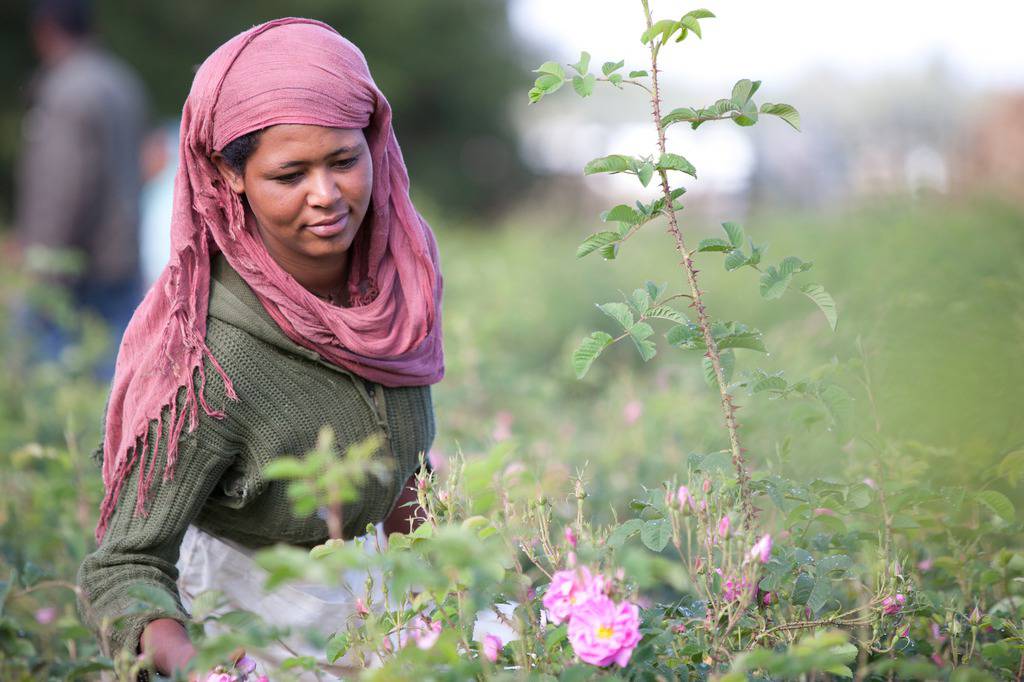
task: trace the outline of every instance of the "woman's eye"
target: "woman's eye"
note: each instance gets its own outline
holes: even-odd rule
[[[357,156],[346,159],[337,160],[334,165],[341,168],[349,168],[353,167],[360,157]]]
[[[302,174],[296,173],[283,176],[276,177],[275,180],[282,183],[288,184],[295,183]]]

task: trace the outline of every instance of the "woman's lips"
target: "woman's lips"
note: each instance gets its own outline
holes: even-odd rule
[[[308,225],[307,229],[318,237],[327,238],[335,236],[341,233],[347,227],[349,216],[347,213],[337,221],[333,223],[322,225]]]

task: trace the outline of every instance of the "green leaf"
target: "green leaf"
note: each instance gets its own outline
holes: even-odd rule
[[[761,81],[752,81],[748,79],[742,79],[736,82],[732,90],[731,101],[739,107],[741,107],[748,102],[760,86]]]
[[[346,654],[351,645],[351,635],[346,632],[339,632],[331,637],[326,646],[325,653],[329,663],[333,663]]]
[[[697,250],[699,252],[728,252],[734,249],[733,245],[727,240],[719,238],[707,238],[700,241]]]
[[[809,270],[813,267],[813,262],[803,261],[799,258],[794,256],[790,256],[783,259],[779,265],[779,271],[784,274],[795,274]]]
[[[733,350],[727,349],[719,354],[725,382],[728,385],[731,381],[732,376],[735,365],[735,355]],[[714,372],[714,368],[710,358],[704,356],[702,363],[705,381],[710,388],[714,389],[718,389],[717,379]]]
[[[596,305],[600,310],[607,315],[618,322],[624,330],[630,329],[634,324],[634,320],[632,312],[626,304],[617,302],[611,302],[609,303]]]
[[[556,647],[567,639],[567,623],[554,628],[546,637],[545,642],[545,650],[549,652],[553,651]]]
[[[678,324],[683,324],[687,321],[685,316],[676,310],[666,305],[649,308],[644,315],[648,318],[663,319],[675,322]]]
[[[624,60],[617,62],[605,62],[602,66],[602,71],[605,76],[609,76],[611,74],[624,66]]]
[[[810,298],[819,308],[825,316],[833,332],[837,330],[838,315],[836,305],[833,299],[821,285],[812,283],[808,283],[801,286],[801,291]]]
[[[998,474],[1007,479],[1011,486],[1016,486],[1018,482],[1024,474],[1024,449],[1020,449],[1009,453],[1001,460],[997,468]]]
[[[767,353],[762,338],[762,333],[756,329],[751,329],[738,322],[730,321],[723,323],[715,323],[712,327],[712,334],[720,351],[729,348],[743,348]]]
[[[800,130],[800,116],[797,110],[789,104],[778,104],[766,103],[761,106],[760,112],[763,113],[778,116],[798,131]]]
[[[656,345],[647,339],[654,333],[650,325],[644,322],[638,322],[629,329],[629,334],[644,361],[648,361],[656,355]]]
[[[638,178],[643,186],[647,187],[653,175],[655,169],[653,164],[649,161],[645,161],[640,167],[637,173]]]
[[[648,280],[645,283],[645,288],[650,294],[652,300],[654,301],[658,300],[667,288],[667,282],[659,285],[652,281]]]
[[[602,231],[589,236],[578,248],[576,252],[576,258],[582,258],[594,251],[602,247],[618,242],[621,238],[619,233],[611,231]]]
[[[795,605],[805,605],[810,597],[815,585],[814,579],[806,573],[801,572],[798,576],[791,597],[791,602]]]
[[[823,608],[825,604],[832,596],[831,579],[825,576],[819,576],[815,582],[807,601],[807,606],[810,608],[812,613],[817,613]]]
[[[739,114],[733,117],[733,122],[742,127],[748,127],[754,125],[758,119],[758,112],[755,104],[751,101],[743,104],[739,109]]]
[[[549,94],[558,90],[564,83],[564,79],[560,78],[557,76],[549,74],[543,74],[535,80],[535,87],[543,94]]]
[[[787,381],[779,375],[765,375],[752,383],[749,388],[750,393],[754,394],[766,391],[784,391],[788,385]]]
[[[178,608],[173,597],[166,591],[152,584],[137,582],[129,585],[126,590],[127,595],[142,603],[139,605],[146,607],[146,611],[155,609],[168,614],[173,614],[178,612]]]
[[[683,172],[696,178],[696,169],[688,160],[681,156],[676,154],[666,152],[660,156],[657,166],[657,170],[675,170]]]
[[[697,38],[702,38],[700,27],[697,18],[688,13],[681,18],[680,24],[691,31],[699,37]]]
[[[560,63],[553,61],[549,61],[542,64],[538,69],[534,70],[535,73],[547,74],[552,75],[562,80],[565,78],[565,73],[564,69]]]
[[[653,38],[661,33],[661,43],[667,42],[673,33],[680,28],[680,24],[673,20],[659,20],[643,33],[641,37],[642,44],[646,44],[652,41]]]
[[[703,8],[689,11],[685,16],[689,16],[698,19],[715,18],[715,15],[710,11],[706,9]]]
[[[635,78],[644,77],[648,76],[648,72],[644,70],[634,70],[629,72],[629,78]]]
[[[643,519],[634,518],[626,521],[615,528],[609,536],[607,542],[608,546],[613,549],[620,547],[631,537],[640,531],[644,524]]]
[[[705,346],[699,326],[694,323],[686,322],[671,328],[666,334],[666,338],[669,344],[675,346],[688,350],[697,350],[705,348]]]
[[[582,97],[587,97],[592,94],[596,81],[596,77],[592,74],[587,74],[584,76],[574,76],[572,80],[575,91]]]
[[[721,224],[727,234],[730,242],[734,248],[738,249],[742,248],[745,238],[745,234],[742,226],[734,222],[726,222]]]
[[[282,458],[276,458],[270,462],[264,467],[263,472],[264,477],[270,479],[290,479],[301,478],[307,475],[307,468],[300,459],[289,457],[284,457]]]
[[[652,551],[658,553],[664,550],[672,536],[672,530],[669,522],[665,519],[656,519],[658,520],[649,521],[644,524],[641,530],[641,540],[646,547]]]
[[[606,245],[600,248],[600,253],[602,257],[606,260],[614,260],[617,254],[619,242],[615,242]]]
[[[589,70],[589,65],[591,57],[590,53],[582,50],[579,61],[575,64],[571,65],[581,76],[586,75]]]
[[[584,169],[584,174],[589,175],[599,173],[618,173],[630,170],[632,158],[628,156],[624,155],[615,154],[594,159],[587,163]]]
[[[666,128],[672,124],[697,118],[697,112],[690,108],[684,107],[674,109],[661,119],[660,124],[662,128]]]
[[[623,81],[623,77],[619,73],[614,73],[608,76],[608,80],[615,86],[622,90],[621,85]]]
[[[737,249],[729,253],[724,262],[724,266],[727,271],[733,271],[748,264],[749,259],[741,250]]]
[[[633,226],[643,221],[643,215],[630,206],[623,204],[619,204],[601,215],[601,219],[606,222],[623,222]]]
[[[631,298],[635,309],[641,315],[645,315],[652,303],[652,298],[650,292],[645,288],[639,288],[634,290]]]
[[[613,338],[605,332],[596,331],[590,334],[580,345],[574,353],[572,357],[572,362],[575,373],[578,379],[582,379],[586,374],[594,361],[608,345],[612,344]]]
[[[760,292],[763,298],[767,300],[779,299],[785,292],[792,280],[792,273],[783,273],[776,269],[775,266],[769,266],[761,276],[760,281]]]
[[[853,413],[853,399],[846,390],[835,384],[830,384],[819,390],[819,396],[826,408],[832,421],[840,430],[844,430],[845,426],[849,424]]]
[[[1008,523],[1013,523],[1015,519],[1015,508],[1012,502],[1006,496],[999,492],[994,490],[987,490],[979,492],[975,498]]]

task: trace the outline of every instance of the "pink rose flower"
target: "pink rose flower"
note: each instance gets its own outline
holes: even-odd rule
[[[565,540],[574,550],[577,546],[577,538],[571,526],[566,526],[564,530]]]
[[[772,541],[770,534],[764,534],[754,545],[748,554],[748,558],[752,560],[758,560],[764,564],[768,563],[771,557]]]
[[[623,417],[627,426],[631,426],[639,420],[643,412],[643,404],[637,400],[632,400],[623,407]]]
[[[504,645],[503,644],[500,638],[493,634],[487,634],[484,638],[482,645],[483,654],[490,662],[495,663]]]
[[[418,616],[409,622],[406,628],[399,634],[399,648],[405,647],[410,639],[415,643],[418,648],[425,650],[432,648],[440,636],[442,629],[442,625],[440,621],[433,621],[422,616]]]
[[[727,601],[738,601],[752,586],[749,580],[744,576],[738,578],[730,576],[724,578],[722,585],[722,596]]]
[[[362,617],[370,616],[370,612],[363,599],[360,597],[356,599],[354,607],[357,614]]]
[[[597,666],[607,666],[614,662],[622,668],[627,664],[634,649],[641,639],[639,631],[639,609],[635,604],[624,602],[617,605],[605,595],[597,595],[574,608],[568,627],[568,638],[576,654],[582,661]]]
[[[718,524],[718,534],[720,538],[725,539],[728,535],[730,527],[730,522],[728,516],[722,516]]]
[[[206,682],[236,682],[237,678],[235,676],[228,673],[211,673],[206,677]]]
[[[593,576],[585,566],[581,566],[576,569],[556,572],[553,576],[550,584],[542,602],[547,611],[549,620],[556,625],[566,621],[578,606],[595,596],[603,594],[608,580],[601,575]]]
[[[55,607],[49,606],[51,607],[45,607],[38,609],[35,613],[35,618],[38,623],[44,625],[52,623],[56,619],[58,611]]]
[[[917,568],[922,572],[926,572],[932,569],[933,565],[933,559],[927,558],[922,560],[917,563]]]
[[[696,504],[687,486],[680,486],[677,492],[677,498],[680,508],[684,510],[688,507],[695,510],[696,508]]]
[[[256,661],[247,655],[240,658],[235,664],[235,669],[244,675],[248,675],[254,672],[256,667]]]
[[[907,598],[901,593],[897,593],[894,597],[885,597],[882,602],[883,613],[887,615],[893,615],[900,612]]]

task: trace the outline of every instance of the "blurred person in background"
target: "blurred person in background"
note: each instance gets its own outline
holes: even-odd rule
[[[89,0],[37,0],[32,7],[30,31],[41,65],[28,86],[29,108],[24,121],[15,218],[17,242],[22,250],[34,247],[74,251],[81,256],[81,266],[74,275],[62,278],[76,307],[96,314],[110,326],[116,345],[141,297],[139,245],[139,202],[142,178],[140,154],[147,108],[142,84],[131,68],[102,48],[93,38],[93,3]],[[27,313],[25,329],[43,360],[57,358],[70,338],[39,311]],[[99,373],[108,378],[113,374],[113,352]]]

